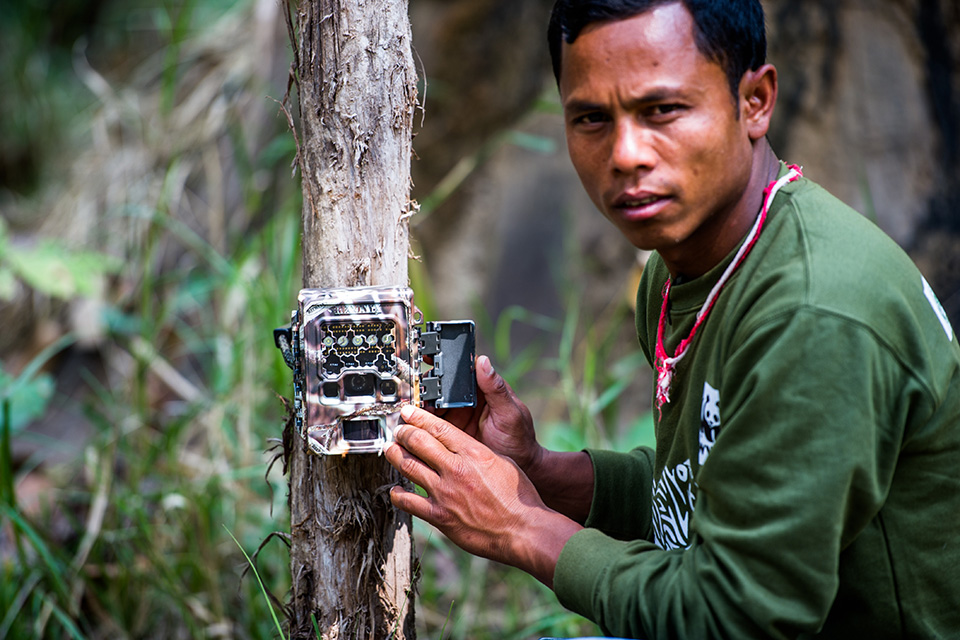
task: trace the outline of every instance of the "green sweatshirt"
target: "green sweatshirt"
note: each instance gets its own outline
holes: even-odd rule
[[[588,528],[575,535],[562,550],[553,586],[562,604],[597,622],[607,634],[629,637],[703,639],[713,637],[960,638],[960,347],[940,304],[910,259],[870,222],[806,179],[786,185],[775,199],[757,244],[729,281],[678,368],[656,428],[657,448],[621,453],[591,451],[596,481]],[[665,341],[668,354],[687,336],[708,293],[733,256],[704,276],[672,287]],[[652,363],[664,286],[669,275],[661,259],[652,257],[638,290],[637,330],[641,346]]]

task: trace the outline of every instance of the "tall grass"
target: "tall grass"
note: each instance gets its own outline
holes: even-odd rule
[[[287,389],[288,376],[272,345],[270,329],[281,322],[298,286],[299,204],[292,200],[254,236],[229,255],[220,255],[199,238],[156,211],[150,214],[154,232],[143,255],[150,256],[157,242],[174,243],[195,256],[186,272],[155,274],[144,268],[140,310],[113,309],[112,348],[122,356],[114,360],[129,363],[128,375],[109,380],[87,375],[92,392],[81,411],[97,431],[77,465],[44,471],[61,474],[59,486],[42,511],[27,516],[15,503],[16,492],[6,491],[3,507],[4,531],[17,542],[4,562],[0,606],[5,637],[202,637],[273,637],[269,604],[250,580],[242,580],[244,557],[223,527],[233,531],[243,548],[256,549],[274,531],[287,529],[282,478],[276,469],[268,478],[265,451],[283,424],[283,407],[272,392]],[[269,590],[282,598],[289,584],[288,558],[284,545],[275,543],[257,553],[257,572]],[[6,484],[14,486],[23,479],[23,473]],[[9,448],[2,466],[10,470]],[[158,400],[157,386],[166,386]]]

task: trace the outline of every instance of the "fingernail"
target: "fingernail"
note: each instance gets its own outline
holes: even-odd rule
[[[486,356],[481,356],[479,359],[479,366],[485,376],[492,376],[495,372],[494,368],[490,359]]]
[[[413,405],[407,405],[401,406],[400,413],[401,417],[405,420],[408,420],[413,414],[415,409]]]

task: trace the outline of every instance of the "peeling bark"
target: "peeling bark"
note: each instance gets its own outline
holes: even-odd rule
[[[303,285],[307,287],[407,284],[408,228],[412,119],[418,101],[406,1],[302,0],[293,10],[290,27],[300,111],[299,156],[303,195]],[[292,595],[290,629],[292,638],[315,637],[313,617],[324,640],[348,638],[413,638],[412,546],[410,517],[393,509],[387,490],[401,480],[383,458],[364,455],[329,458],[315,456],[296,438],[290,456],[290,483]]]

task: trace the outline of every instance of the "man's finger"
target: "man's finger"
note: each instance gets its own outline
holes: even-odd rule
[[[405,405],[400,412],[403,419],[407,424],[415,427],[432,436],[447,452],[457,453],[474,441],[452,424],[422,409],[409,405]],[[412,451],[429,463],[431,459],[439,459],[434,456],[443,454],[436,450],[432,456],[433,446],[427,441],[419,441],[414,433],[409,433],[405,436],[411,439]],[[418,449],[422,446],[427,448],[422,452]],[[424,457],[421,453],[427,454],[430,458]]]
[[[439,474],[432,467],[406,448],[398,438],[397,442],[390,446],[384,451],[384,455],[388,462],[394,467],[405,477],[416,484],[422,486],[429,492],[434,483],[439,479]],[[410,429],[410,427],[401,427],[394,435],[402,434],[403,429]]]
[[[398,486],[391,488],[390,495],[391,501],[395,507],[404,511],[427,522],[432,524],[434,520],[433,515],[434,511],[432,502],[428,499],[413,492],[408,491]]]

